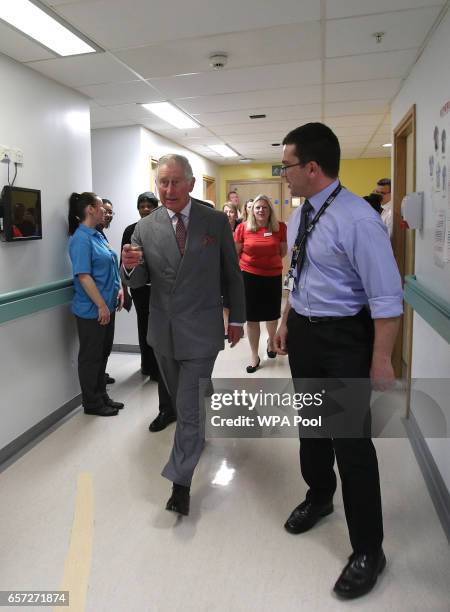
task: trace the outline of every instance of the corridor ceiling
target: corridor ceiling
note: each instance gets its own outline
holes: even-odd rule
[[[262,162],[280,160],[281,148],[278,144],[289,130],[308,121],[323,121],[336,131],[341,143],[343,158],[350,159],[390,156],[390,151],[380,145],[391,141],[390,105],[450,3],[436,0],[69,0],[46,0],[45,4],[105,52],[71,57],[59,57],[0,21],[0,51],[48,77],[79,91],[90,99],[92,129],[139,124],[220,164],[236,163],[236,159],[226,160],[212,151],[209,145],[226,143],[241,156]],[[194,117],[202,128],[179,131],[146,111],[138,104],[168,100]],[[216,71],[210,66],[209,57],[214,51],[228,54],[228,62],[222,70]],[[262,119],[249,119],[254,114],[267,115]],[[380,42],[374,34],[384,33]]]

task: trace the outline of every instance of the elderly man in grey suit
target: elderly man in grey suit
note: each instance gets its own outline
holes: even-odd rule
[[[152,285],[148,334],[148,342],[153,348],[177,411],[177,422],[173,447],[169,460],[161,474],[173,483],[173,490],[165,509],[188,515],[191,479],[204,445],[204,431],[199,405],[199,379],[210,379],[218,352],[224,348],[224,331],[221,296],[223,288],[230,299],[230,325],[228,331],[229,342],[233,347],[242,336],[245,319],[245,302],[243,284],[229,223],[226,215],[189,196],[195,182],[190,164],[185,157],[178,155],[167,155],[159,159],[157,177],[158,190],[162,206],[137,223],[132,239],[132,245],[125,245],[122,252],[123,280],[131,287],[138,287],[150,281]]]

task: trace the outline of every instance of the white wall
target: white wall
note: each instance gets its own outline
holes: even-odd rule
[[[416,189],[425,193],[424,232],[416,232],[416,244],[415,265],[417,278],[425,286],[447,300],[450,293],[450,263],[441,269],[433,262],[433,242],[434,216],[430,185],[428,158],[433,149],[433,130],[441,108],[450,98],[450,13],[447,13],[395,100],[392,109],[392,126],[396,126],[412,105],[416,103],[417,123],[416,148]],[[450,378],[450,345],[444,340],[422,319],[414,312],[412,378]],[[429,447],[448,487],[450,490],[450,439],[442,441],[428,439]],[[450,427],[450,404],[448,397],[439,403]],[[421,406],[412,404],[412,412],[419,415]]]
[[[67,253],[67,220],[68,198],[71,191],[91,190],[90,132],[89,108],[85,97],[52,81],[0,54],[0,81],[3,85],[0,100],[0,140],[2,144],[19,147],[24,151],[24,166],[18,170],[16,186],[41,189],[43,240],[18,243],[0,243],[0,294],[70,277],[71,269]],[[62,306],[0,325],[0,343],[2,354],[2,367],[0,371],[1,411],[0,449],[80,392],[74,362],[76,351],[76,339],[72,316],[68,306]],[[0,164],[0,184],[7,184],[6,164]]]
[[[94,192],[111,200],[113,204],[115,215],[110,227],[106,233],[113,248],[119,253],[122,235],[126,226],[139,219],[136,202],[139,194],[150,189],[150,158],[157,159],[165,154],[174,153],[186,156],[190,162],[197,180],[192,195],[199,198],[203,198],[203,175],[215,177],[218,185],[218,168],[215,163],[139,126],[97,129],[92,131],[92,158],[93,188]],[[129,314],[125,310],[116,317],[116,324],[114,344],[138,345],[137,326],[134,307]]]

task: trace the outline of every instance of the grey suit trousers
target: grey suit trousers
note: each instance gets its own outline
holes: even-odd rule
[[[179,485],[190,486],[193,474],[204,447],[204,415],[202,406],[200,405],[199,386],[201,379],[210,380],[217,354],[210,357],[185,360],[177,360],[154,351],[177,414],[176,428],[173,446],[170,457],[162,472],[162,476]]]

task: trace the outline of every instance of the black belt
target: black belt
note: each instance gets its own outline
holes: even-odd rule
[[[294,310],[295,315],[303,319],[305,319],[312,323],[318,323],[336,321],[341,321],[349,319],[353,319],[358,316],[361,316],[361,313],[364,313],[364,308],[355,315],[343,316],[328,316],[322,317],[302,315],[298,313]]]

